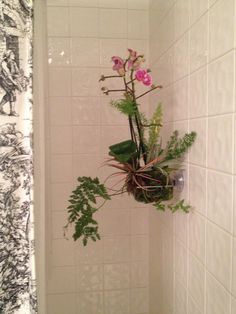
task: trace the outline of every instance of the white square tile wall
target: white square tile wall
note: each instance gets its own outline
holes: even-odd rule
[[[49,196],[47,204],[49,221],[47,236],[48,245],[47,260],[48,271],[47,314],[149,314],[148,287],[148,237],[149,227],[148,208],[133,201],[128,197],[118,197],[108,204],[98,215],[102,239],[96,243],[89,243],[86,248],[72,240],[67,241],[63,237],[63,227],[66,223],[66,215],[67,200],[76,182],[78,176],[88,176],[104,178],[110,173],[100,166],[107,156],[108,144],[127,139],[128,131],[126,120],[109,106],[110,97],[102,95],[98,81],[101,74],[112,74],[111,56],[115,55],[126,56],[128,48],[136,49],[141,53],[145,53],[148,63],[149,17],[149,0],[47,0],[49,103],[46,113],[48,117],[47,128],[47,137],[50,143],[46,157],[50,162],[50,171],[48,175]],[[120,84],[112,80],[111,87],[117,88]],[[72,230],[68,230],[68,237],[72,237]]]
[[[236,71],[235,58],[236,0],[178,0],[174,1],[157,0],[150,1],[149,34],[150,67],[156,81],[164,86],[159,98],[150,97],[150,112],[158,101],[163,102],[164,114],[164,142],[172,127],[190,131],[195,130],[198,134],[196,142],[186,158],[187,187],[185,197],[193,207],[192,212],[183,219],[180,215],[164,215],[150,216],[149,225],[149,287],[159,287],[150,291],[150,314],[178,313],[183,314],[236,314],[236,257],[235,253],[236,229],[236,134],[235,75]],[[155,282],[160,276],[159,285]],[[159,254],[155,251],[161,246]],[[158,298],[159,290],[162,297]],[[170,279],[172,273],[175,278]]]
[[[47,0],[49,96],[47,135],[49,142],[47,158],[50,162],[48,177],[50,196],[48,203],[50,222],[48,229],[49,250],[47,255],[48,271],[48,314],[155,314],[236,314],[236,308],[236,265],[235,249],[236,223],[236,167],[235,42],[235,0],[120,0]],[[122,55],[127,47],[146,53],[155,81],[165,86],[158,98],[150,97],[150,112],[159,100],[164,104],[164,125],[163,142],[173,126],[185,130],[196,130],[198,134],[197,142],[187,158],[186,169],[187,179],[185,195],[195,209],[188,216],[165,214],[147,213],[147,209],[126,198],[121,198],[112,203],[99,216],[103,237],[102,241],[85,249],[72,242],[64,243],[62,228],[66,215],[66,201],[78,175],[100,175],[104,177],[108,174],[98,169],[107,152],[107,145],[115,140],[122,140],[127,134],[126,122],[113,112],[107,110],[109,100],[102,96],[97,82],[101,73],[111,73],[110,55]]]

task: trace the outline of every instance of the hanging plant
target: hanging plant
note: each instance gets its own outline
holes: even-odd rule
[[[162,123],[162,108],[159,103],[151,119],[147,119],[145,115],[141,110],[139,99],[151,92],[162,88],[162,86],[153,84],[149,69],[141,68],[145,60],[143,55],[138,55],[136,51],[128,49],[129,55],[125,60],[117,56],[112,56],[113,70],[117,73],[114,75],[106,76],[102,75],[100,81],[112,79],[118,79],[123,81],[123,89],[110,89],[105,86],[101,88],[102,92],[106,95],[117,92],[121,92],[123,96],[119,99],[111,102],[111,106],[127,117],[130,131],[130,138],[109,147],[109,154],[111,158],[106,161],[106,165],[115,169],[115,172],[106,179],[105,183],[112,177],[120,177],[117,183],[122,182],[121,188],[117,189],[107,187],[96,178],[86,177],[78,177],[79,184],[70,196],[68,210],[69,217],[65,230],[70,224],[74,225],[75,229],[73,236],[74,240],[81,238],[85,246],[89,238],[95,241],[101,238],[98,232],[98,224],[94,217],[94,213],[98,211],[106,201],[111,199],[111,197],[125,193],[131,195],[139,202],[153,204],[156,209],[164,211],[168,209],[174,212],[178,210],[188,212],[190,207],[183,199],[172,203],[166,201],[173,200],[176,173],[181,169],[184,155],[195,140],[196,136],[195,132],[187,133],[183,136],[179,137],[178,131],[174,131],[165,147],[162,146],[160,134]],[[136,88],[136,84],[142,84],[148,87],[147,91],[137,96]],[[98,199],[104,199],[102,205],[97,206]]]

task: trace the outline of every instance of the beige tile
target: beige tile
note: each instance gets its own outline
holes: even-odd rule
[[[208,41],[207,43],[208,37],[208,17],[209,16],[205,15],[191,28],[190,33],[190,70],[191,72],[197,69],[206,64],[207,60],[208,50],[207,52],[208,46],[207,48]]]
[[[71,314],[76,314],[76,295],[71,293],[72,294],[60,294],[48,295],[47,300],[47,310],[49,314],[64,314],[68,312]]]
[[[234,95],[233,91],[234,87],[234,53],[230,53],[225,55],[209,66],[208,92],[208,114],[211,115],[228,113],[234,111]]]
[[[148,37],[148,12],[146,11],[141,11],[131,10],[129,11],[128,12],[128,38],[131,39],[147,39]]]
[[[190,254],[189,259],[189,291],[201,311],[204,312],[204,308],[205,290],[205,272],[204,265],[197,260],[194,256]]]
[[[209,222],[207,224],[206,248],[206,264],[207,268],[216,278],[218,280],[223,284],[225,288],[230,289],[230,279],[232,275],[231,270],[230,264],[231,266],[232,251],[231,253],[232,247],[232,240],[230,235],[215,225],[214,225]]]
[[[69,9],[70,35],[73,37],[97,37],[98,35],[99,16],[99,12],[97,8],[86,8],[72,7]]]
[[[126,38],[127,36],[127,11],[123,9],[100,9],[100,37],[111,38]],[[119,23],[113,22],[115,21],[119,21]]]
[[[227,115],[211,118],[209,118],[208,123],[208,142],[207,153],[208,167],[224,171],[231,173],[232,171],[233,156],[232,147],[233,126],[232,115]],[[224,132],[221,131],[224,130]]]
[[[56,267],[52,268],[47,278],[47,288],[48,294],[70,293],[75,293],[76,289],[76,284],[75,267],[71,266],[67,266],[63,267]]]
[[[206,223],[205,218],[196,213],[191,213],[189,216],[189,247],[190,249],[199,260],[203,263],[205,262],[205,225]]]
[[[73,153],[76,154],[95,154],[95,155],[100,153],[100,127],[96,126],[73,126]]]
[[[58,96],[71,96],[71,68],[59,67],[49,68],[49,96],[53,97]]]
[[[223,228],[227,231],[231,233],[233,228],[233,196],[233,176],[211,171],[208,171],[207,188],[207,196],[208,194],[207,203],[207,212],[208,218]]]
[[[230,314],[230,295],[228,291],[224,289],[224,287],[212,276],[208,273],[207,275],[206,284],[206,301],[207,299],[206,305],[207,313],[212,314],[222,314],[220,313]]]
[[[219,56],[228,51],[234,47],[234,0],[225,1],[221,0],[217,1],[215,5],[211,7],[209,14],[209,47],[210,59],[213,59]]]
[[[100,65],[99,50],[99,39],[95,38],[72,38],[71,41],[71,58],[72,66],[94,67],[98,66]]]
[[[69,11],[67,7],[48,7],[47,12],[47,26],[48,36],[68,36],[69,34]]]

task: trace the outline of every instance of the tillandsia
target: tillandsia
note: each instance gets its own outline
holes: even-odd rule
[[[131,49],[128,49],[128,56],[124,59],[118,56],[112,56],[114,74],[108,76],[102,75],[99,81],[106,82],[112,79],[119,80],[123,83],[123,88],[119,89],[110,89],[104,85],[101,89],[106,96],[112,93],[121,93],[121,98],[111,101],[111,106],[127,117],[130,134],[130,138],[109,147],[109,152],[110,158],[104,164],[117,170],[107,178],[104,183],[100,183],[98,178],[93,179],[90,177],[78,177],[79,184],[70,196],[68,210],[69,215],[66,229],[71,223],[76,227],[73,235],[74,241],[82,237],[85,246],[89,238],[95,241],[101,238],[98,232],[98,224],[93,215],[100,209],[103,204],[113,196],[119,195],[125,193],[131,194],[137,202],[149,203],[153,204],[156,209],[164,211],[169,208],[173,213],[178,210],[188,212],[190,207],[183,199],[179,200],[175,200],[174,195],[175,175],[182,166],[184,156],[190,146],[194,143],[196,136],[195,132],[187,133],[180,137],[178,131],[174,131],[166,145],[163,147],[160,134],[162,126],[162,116],[163,116],[161,104],[159,104],[149,120],[141,110],[141,106],[139,100],[151,92],[161,89],[162,85],[157,85],[152,82],[151,70],[143,67],[145,61],[144,56]],[[109,179],[114,177],[120,178],[117,183],[110,188],[105,186]],[[137,93],[137,85],[142,84],[148,89],[140,94]],[[98,206],[97,203],[98,198],[103,199],[103,203]],[[121,187],[117,188],[118,183],[121,183]],[[108,191],[113,191],[110,195]],[[165,202],[171,200],[175,202]]]

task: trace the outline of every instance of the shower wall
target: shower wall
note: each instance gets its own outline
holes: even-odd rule
[[[235,186],[236,182],[235,101],[235,0],[176,0],[152,0],[150,10],[150,62],[155,78],[165,86],[159,97],[164,107],[164,139],[174,129],[178,129],[183,133],[194,129],[198,134],[197,142],[191,150],[186,161],[186,181],[183,196],[195,207],[189,215],[179,213],[174,215],[150,212],[150,314],[236,314],[236,193]],[[153,110],[156,100],[151,96],[149,109]]]
[[[47,314],[148,314],[148,210],[127,197],[117,197],[100,211],[98,218],[102,240],[95,243],[91,243],[85,248],[78,242],[71,240],[71,230],[67,236],[69,240],[64,239],[62,227],[66,224],[66,211],[68,197],[75,186],[77,177],[85,175],[105,179],[109,173],[106,168],[100,166],[107,156],[108,145],[130,138],[126,120],[113,110],[109,104],[112,97],[102,97],[98,81],[102,74],[112,74],[112,64],[110,60],[112,55],[127,56],[127,48],[132,48],[142,53],[148,54],[148,0],[119,0],[47,0],[47,8],[49,95],[46,116],[46,132],[47,140],[46,159],[49,164],[47,174],[47,228],[46,235],[47,249],[46,253],[47,275]],[[103,82],[108,86],[120,87],[120,81]],[[143,105],[147,111],[148,97]]]

